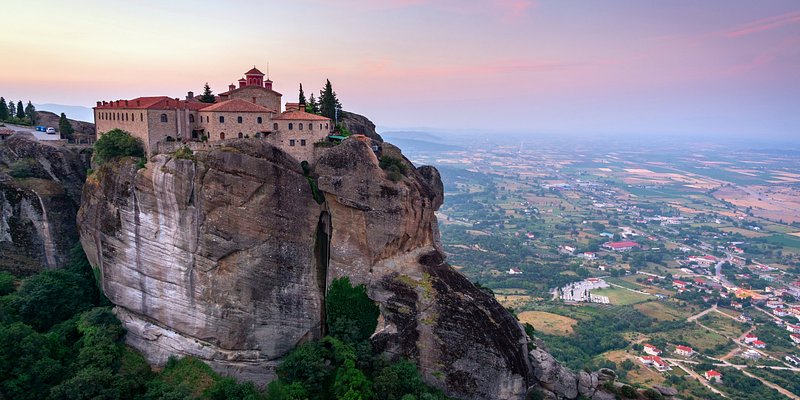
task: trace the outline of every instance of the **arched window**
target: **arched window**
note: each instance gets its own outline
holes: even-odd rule
[[[278,123],[273,123],[273,131],[277,131],[278,129]]]
[[[189,115],[189,121],[190,123],[194,123],[195,121],[194,115],[190,114]]]
[[[163,113],[162,112],[160,119],[161,122],[164,123],[168,122],[168,119],[167,114]]]
[[[225,138],[225,134],[226,133],[222,132],[220,134],[220,140],[224,140]]]
[[[243,118],[242,116],[238,116],[237,119],[237,123],[241,123],[243,122]]]
[[[293,123],[289,123],[288,126],[288,130],[293,130]]]
[[[303,130],[304,123],[303,125],[303,123],[299,123],[298,126],[299,130]]]
[[[127,121],[128,119],[128,115],[129,114],[125,113],[122,115],[124,116],[124,120]]]
[[[243,138],[244,136],[242,132],[239,132],[238,134],[238,138]]]
[[[308,130],[313,130],[313,123],[308,123]]]
[[[323,128],[323,126],[321,122],[319,125],[319,129],[322,130]]]
[[[225,121],[224,116],[220,116],[219,118],[219,122],[222,123],[226,122]]]
[[[264,121],[263,120],[262,117],[257,117],[257,123],[260,124]]]
[[[327,122],[325,125],[325,128],[326,130],[329,129],[329,126]]]
[[[143,113],[140,113],[140,121],[143,121]]]

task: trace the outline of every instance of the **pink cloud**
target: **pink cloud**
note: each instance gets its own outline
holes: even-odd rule
[[[723,35],[730,38],[745,36],[781,27],[787,25],[800,22],[800,11],[797,11],[758,20],[742,25],[733,30],[724,33]]]

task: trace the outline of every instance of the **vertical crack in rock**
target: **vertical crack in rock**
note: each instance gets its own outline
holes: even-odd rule
[[[327,332],[326,325],[326,314],[325,301],[327,293],[328,266],[330,261],[330,245],[332,228],[330,214],[326,211],[322,211],[319,218],[316,229],[314,257],[316,261],[316,273],[317,287],[320,294],[321,303],[320,304],[320,337],[324,336]]]

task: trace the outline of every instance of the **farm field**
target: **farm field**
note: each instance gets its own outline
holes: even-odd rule
[[[577,322],[577,320],[556,314],[542,311],[524,311],[518,315],[520,322],[525,323],[530,323],[536,330],[547,334],[563,336],[567,336],[573,333],[573,327]]]
[[[612,305],[629,305],[646,301],[653,297],[621,288],[611,287],[610,288],[598,289],[592,291],[593,294],[603,296],[608,296]]]
[[[658,301],[648,301],[633,305],[635,309],[650,317],[660,321],[675,321],[684,320],[689,317],[692,313],[686,312],[685,308],[674,307],[664,302]]]

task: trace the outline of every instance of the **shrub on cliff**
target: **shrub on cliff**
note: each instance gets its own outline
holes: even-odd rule
[[[95,143],[94,148],[94,154],[93,158],[94,162],[100,165],[110,160],[120,157],[130,156],[135,157],[144,157],[144,151],[143,145],[140,139],[132,136],[130,133],[119,129],[114,129],[102,135]]]
[[[407,168],[405,164],[399,159],[394,157],[388,156],[383,156],[380,161],[380,167],[387,172],[387,175],[389,179],[395,182],[399,181],[407,172]]]
[[[379,307],[366,295],[366,289],[364,285],[352,286],[348,277],[333,280],[325,299],[326,313],[326,321],[330,335],[349,343],[355,343],[368,339],[376,329],[379,312]]]

